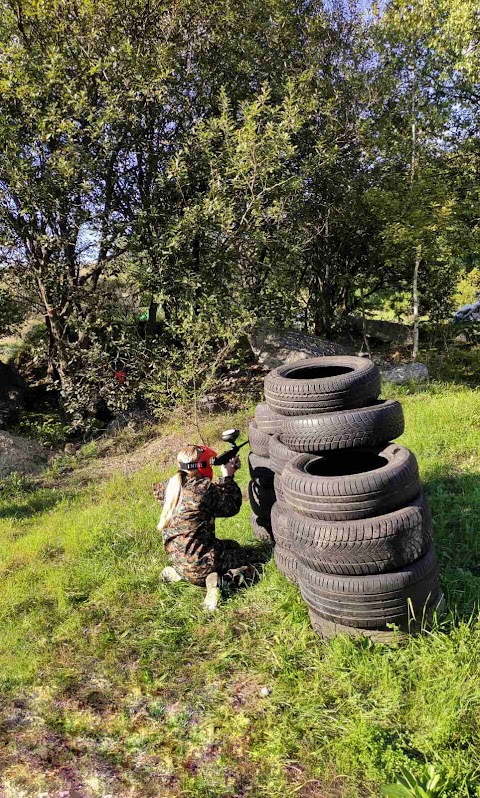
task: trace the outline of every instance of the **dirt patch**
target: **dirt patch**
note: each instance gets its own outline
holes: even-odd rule
[[[149,464],[153,463],[161,470],[165,469],[175,461],[176,455],[184,442],[185,438],[179,434],[159,437],[149,441],[140,447],[128,453],[122,453],[94,461],[94,463],[79,467],[70,477],[80,485],[102,478],[107,478],[117,472],[129,476],[139,471]]]
[[[39,473],[45,465],[48,459],[48,451],[38,443],[28,439],[15,436],[0,430],[0,479],[3,479],[13,472],[18,473],[23,475]]]

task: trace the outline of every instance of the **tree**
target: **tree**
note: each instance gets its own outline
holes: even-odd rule
[[[459,95],[458,47],[453,47],[446,6],[443,10],[426,0],[417,0],[413,3],[393,0],[375,24],[373,32],[378,60],[374,67],[376,100],[365,126],[375,179],[370,198],[383,226],[383,254],[387,263],[397,272],[399,288],[411,284],[414,325],[414,358],[418,351],[418,325],[421,309],[439,316],[447,311],[462,263],[462,252],[469,251],[465,244],[469,235],[452,172],[452,164],[458,156],[458,144],[452,138]]]
[[[243,327],[259,315],[325,335],[335,334],[346,314],[384,290],[402,290],[416,278],[421,312],[445,308],[459,269],[473,267],[478,253],[478,189],[475,185],[479,106],[474,104],[478,67],[472,54],[477,25],[471,1],[390,0],[382,14],[365,14],[352,3],[337,3],[329,10],[309,0],[250,0],[236,5],[227,0],[182,0],[168,5],[161,0],[45,0],[0,0],[0,245],[2,256],[2,287],[11,301],[21,299],[45,317],[49,339],[49,370],[77,424],[102,401],[109,406],[127,403],[151,376],[150,362],[161,362],[157,380],[169,396],[185,362],[196,375],[207,374]],[[121,361],[129,373],[124,386],[114,382],[115,365]],[[148,324],[138,321],[147,306]]]

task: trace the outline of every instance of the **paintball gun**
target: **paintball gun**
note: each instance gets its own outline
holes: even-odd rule
[[[224,465],[235,457],[236,457],[240,449],[248,443],[248,440],[237,446],[236,441],[240,434],[240,429],[229,429],[222,433],[221,437],[224,442],[229,443],[231,448],[226,450],[225,452],[220,455],[215,457],[213,464],[217,466]]]

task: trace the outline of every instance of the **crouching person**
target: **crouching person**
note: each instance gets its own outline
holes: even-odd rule
[[[213,472],[209,450],[205,447],[189,445],[177,454],[178,471],[168,482],[165,490],[162,514],[157,528],[162,534],[166,553],[171,564],[162,571],[162,580],[170,582],[184,579],[194,584],[208,588],[204,604],[207,610],[216,611],[222,583],[244,584],[253,582],[258,575],[258,566],[268,558],[269,552],[265,546],[242,547],[238,542],[231,540],[218,540],[215,535],[215,517],[232,517],[239,512],[242,501],[241,492],[233,477],[240,465],[239,458],[234,458],[221,468],[222,476],[217,482],[213,482]],[[162,492],[159,485],[154,485],[154,493],[160,500]]]

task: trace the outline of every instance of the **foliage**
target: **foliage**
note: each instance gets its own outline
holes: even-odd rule
[[[22,370],[27,373],[30,380],[33,372],[37,371],[43,376],[45,375],[48,363],[48,353],[47,332],[45,324],[41,323],[35,323],[27,330],[23,336],[15,341],[10,348],[9,353],[9,359],[19,365]]]
[[[17,325],[19,306],[46,321],[48,371],[73,425],[86,428],[98,416],[133,404],[152,379],[150,364],[155,361],[159,395],[181,395],[179,364],[189,359],[183,347],[196,346],[195,364],[203,375],[248,323],[263,317],[327,336],[335,333],[348,313],[385,295],[411,296],[414,267],[418,273],[420,315],[438,319],[448,313],[459,275],[475,269],[479,256],[478,130],[476,20],[473,1],[394,0],[362,10],[352,3],[320,4],[296,0],[250,0],[233,6],[229,0],[194,0],[72,1],[0,0],[0,252],[2,259],[0,329]],[[197,346],[202,337],[186,334],[186,323],[199,317],[209,345]],[[119,387],[113,375],[120,361],[127,372],[127,382]],[[139,309],[148,308],[148,321],[139,320]]]
[[[444,795],[449,783],[447,779],[437,772],[433,765],[426,766],[422,775],[418,778],[406,768],[402,768],[402,775],[396,780],[395,784],[387,785],[381,788],[381,794],[393,798],[435,798],[438,796]]]
[[[433,320],[443,318],[451,311],[451,299],[459,273],[467,267],[476,250],[472,226],[466,219],[463,197],[458,191],[455,174],[466,155],[462,150],[469,135],[459,131],[463,123],[455,115],[459,89],[458,58],[461,52],[443,39],[447,34],[442,13],[426,0],[417,0],[413,4],[388,3],[372,30],[379,62],[374,72],[377,88],[377,99],[365,124],[365,134],[376,157],[377,178],[370,194],[370,200],[382,220],[382,250],[387,266],[394,269],[401,288],[409,287],[413,282],[414,264],[418,260],[422,315],[428,313]],[[451,134],[455,127],[458,139],[455,145]]]
[[[48,413],[39,413],[35,411],[24,411],[12,432],[25,437],[34,438],[47,445],[52,446],[57,446],[65,442],[68,437],[70,430],[70,426],[61,422],[57,413],[52,412]]]
[[[480,268],[474,267],[469,273],[461,275],[456,287],[454,297],[455,309],[458,309],[466,304],[473,304],[477,299],[480,294]]]
[[[235,351],[239,338],[251,325],[251,318],[245,310],[240,316],[240,308],[231,307],[223,300],[215,307],[211,298],[196,302],[195,308],[185,306],[184,313],[174,325],[166,325],[162,337],[163,347],[158,343],[152,353],[152,361],[150,369],[142,384],[142,394],[159,417],[170,411],[173,405],[186,405],[190,400],[198,398],[211,387],[211,383],[221,368],[237,366]]]
[[[23,320],[25,313],[21,303],[17,301],[6,291],[0,287],[0,335],[4,335],[10,333]]]

